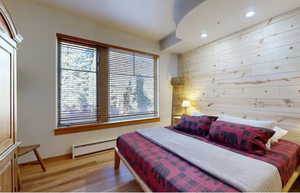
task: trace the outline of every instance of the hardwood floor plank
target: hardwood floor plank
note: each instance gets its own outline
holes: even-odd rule
[[[29,164],[21,166],[22,183],[22,187],[21,191],[32,192],[141,192],[142,190],[131,174],[124,165],[121,164],[120,171],[114,171],[114,152],[111,150],[81,157],[74,160],[70,159],[67,157],[60,159],[46,160],[45,163],[47,168],[47,172],[43,172],[38,164]]]
[[[46,161],[47,172],[43,172],[38,164],[32,164],[21,166],[21,173],[23,181],[21,191],[28,192],[141,192],[143,191],[126,167],[122,163],[120,166],[120,170],[114,170],[114,152],[111,150],[108,151],[85,156],[73,160],[67,157],[61,159],[57,159]],[[292,192],[299,192],[300,188],[299,179],[291,189]]]

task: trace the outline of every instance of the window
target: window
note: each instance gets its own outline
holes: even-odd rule
[[[120,120],[127,119],[131,117],[138,118],[153,116],[156,114],[156,92],[155,86],[156,82],[156,75],[155,62],[153,57],[139,54],[132,52],[114,49],[110,49],[109,52],[109,99],[109,118],[112,120]]]
[[[60,56],[59,81],[59,98],[58,103],[59,115],[59,125],[66,125],[85,122],[92,122],[97,120],[97,97],[96,93],[97,89],[97,81],[96,77],[97,73],[97,52],[96,48],[78,45],[64,42],[60,42]]]
[[[62,127],[95,123],[107,123],[141,119],[153,118],[158,116],[157,87],[157,75],[156,71],[157,57],[153,55],[125,49],[105,45],[98,43],[89,43],[78,41],[73,41],[69,39],[58,38],[58,98],[57,102],[58,106],[58,126]]]

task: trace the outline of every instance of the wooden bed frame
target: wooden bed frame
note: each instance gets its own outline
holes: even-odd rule
[[[118,170],[120,166],[121,159],[124,164],[136,179],[139,184],[145,193],[146,192],[153,192],[146,184],[138,175],[123,156],[122,155],[119,151],[117,147],[115,147],[115,161],[114,166],[115,170]],[[299,165],[296,170],[290,178],[287,184],[283,187],[282,192],[288,192],[292,186],[296,181],[298,177],[300,174],[300,165]]]
[[[146,192],[153,192],[144,182],[136,173],[127,161],[122,155],[119,151],[117,147],[115,147],[115,161],[114,166],[115,170],[118,170],[120,166],[120,161],[121,159],[124,164],[136,179],[139,184],[145,193]]]

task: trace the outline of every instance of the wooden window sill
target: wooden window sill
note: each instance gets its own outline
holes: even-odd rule
[[[137,120],[133,120],[118,122],[113,122],[93,124],[85,125],[79,125],[67,127],[59,128],[54,130],[54,134],[57,135],[62,135],[75,133],[91,131],[95,130],[99,130],[104,129],[121,127],[126,126],[142,124],[150,123],[155,122],[159,122],[160,120],[160,118],[158,117],[156,118],[143,119]]]

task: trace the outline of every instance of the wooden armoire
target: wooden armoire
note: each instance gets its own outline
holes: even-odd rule
[[[22,38],[17,32],[12,20],[7,11],[2,1],[0,0],[0,192],[13,192],[17,190],[17,170],[16,157],[15,152],[19,144],[16,138],[17,134],[16,113],[17,115],[16,106],[16,55],[17,45],[21,42]]]

